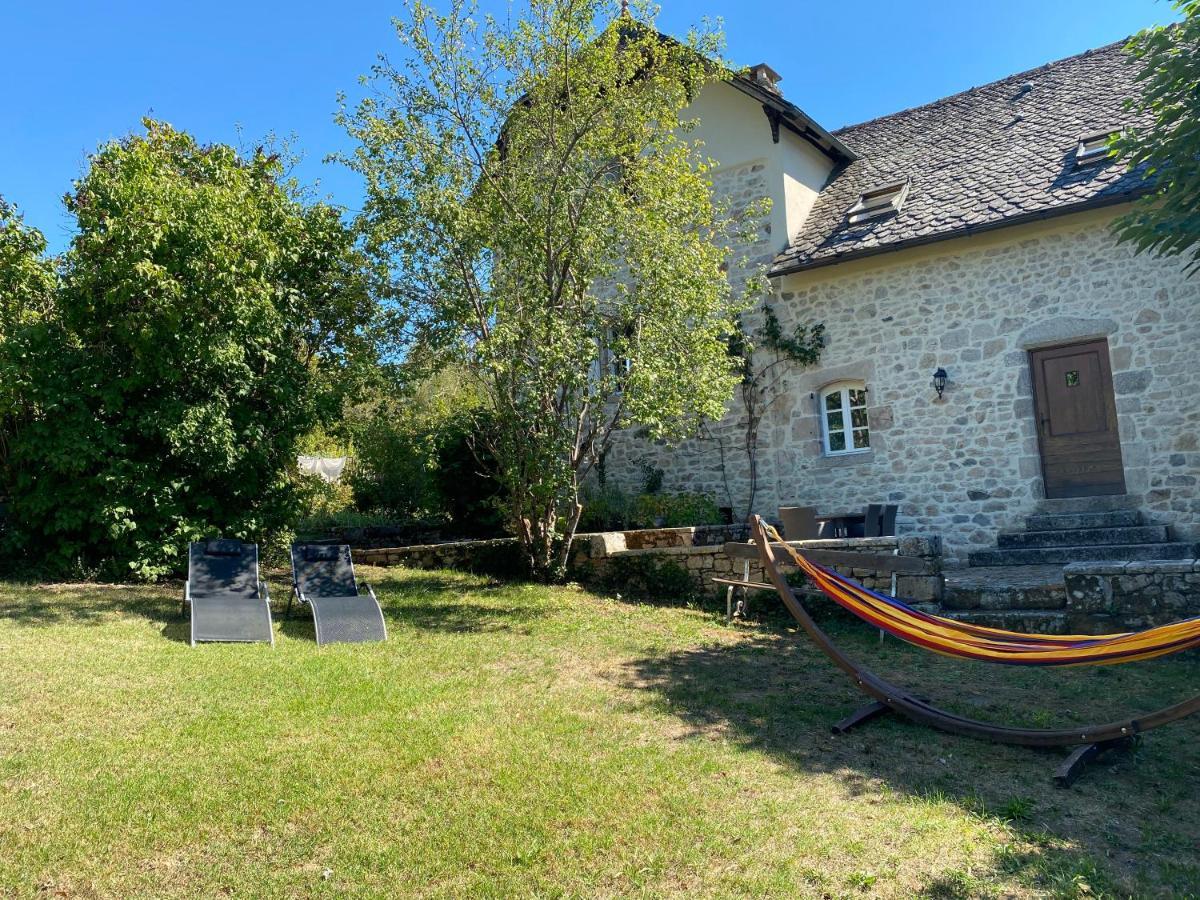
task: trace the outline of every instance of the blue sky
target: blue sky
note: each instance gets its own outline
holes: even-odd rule
[[[73,226],[60,201],[97,143],[135,130],[148,113],[194,133],[200,140],[252,144],[265,134],[293,135],[305,158],[296,174],[351,210],[360,205],[361,187],[355,175],[322,159],[349,144],[332,120],[338,91],[358,92],[357,77],[369,69],[377,54],[398,49],[389,19],[400,11],[397,2],[305,0],[209,0],[205,2],[10,0],[0,3],[0,34],[8,64],[0,85],[0,106],[7,120],[0,130],[0,194],[21,206],[29,222],[45,231],[53,252],[66,248]],[[784,94],[829,129],[919,104],[1124,37],[1146,26],[1175,20],[1166,0],[859,0],[853,2],[666,0],[658,24],[665,32],[681,34],[704,16],[723,16],[730,59],[742,65],[768,62],[782,74]],[[482,0],[485,8],[502,9],[500,3]]]

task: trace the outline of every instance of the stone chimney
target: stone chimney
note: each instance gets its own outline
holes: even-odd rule
[[[758,85],[774,94],[782,96],[778,83],[782,80],[781,76],[766,63],[760,63],[749,68],[750,78]]]

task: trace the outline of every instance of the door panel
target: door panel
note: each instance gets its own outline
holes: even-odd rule
[[[1029,352],[1046,495],[1050,498],[1125,493],[1125,486],[1107,341],[1102,340]]]

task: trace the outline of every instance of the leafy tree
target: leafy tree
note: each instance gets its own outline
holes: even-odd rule
[[[409,0],[406,20],[396,26],[406,57],[397,66],[383,58],[372,72],[373,95],[340,118],[361,146],[348,162],[366,178],[368,200],[362,217],[370,248],[391,265],[393,294],[409,314],[414,340],[478,378],[495,427],[485,438],[506,503],[507,526],[520,538],[529,570],[544,578],[562,576],[580,513],[579,485],[607,448],[616,429],[637,423],[655,438],[678,438],[703,417],[719,418],[739,379],[724,346],[744,301],[734,296],[722,267],[730,253],[723,240],[740,229],[713,199],[708,170],[679,115],[703,84],[725,73],[706,61],[717,51],[717,33],[694,34],[686,45],[671,41],[600,0],[532,0],[511,21],[477,20],[471,0],[452,0],[445,14]]]
[[[8,462],[11,443],[29,414],[26,385],[28,376],[24,350],[24,332],[52,314],[55,283],[53,263],[45,256],[46,242],[40,231],[25,225],[18,211],[0,197],[0,501],[8,494],[11,478]]]
[[[1184,15],[1183,21],[1169,27],[1156,27],[1141,32],[1131,40],[1126,50],[1140,63],[1141,96],[1129,101],[1128,108],[1149,118],[1149,124],[1129,129],[1114,139],[1112,146],[1134,166],[1144,166],[1146,178],[1153,179],[1153,191],[1136,201],[1132,210],[1114,223],[1119,237],[1136,245],[1139,251],[1151,250],[1161,254],[1190,256],[1189,271],[1200,268],[1200,11],[1200,0],[1179,0],[1173,6]]]
[[[30,401],[38,412],[15,442],[13,516],[24,548],[59,569],[69,566],[114,577],[153,578],[182,569],[186,542],[209,534],[256,539],[289,520],[295,506],[295,456],[298,438],[341,407],[337,382],[369,353],[373,308],[352,234],[330,206],[302,202],[277,156],[260,149],[246,156],[225,145],[205,146],[163,122],[145,121],[146,134],[103,145],[65,201],[79,228],[65,259],[55,317],[30,338]]]

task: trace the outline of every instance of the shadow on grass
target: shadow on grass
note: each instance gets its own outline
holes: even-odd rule
[[[407,603],[401,606],[385,606],[385,615],[402,625],[428,631],[453,632],[484,632],[517,631],[527,633],[531,631],[531,624],[545,615],[544,610],[523,606],[483,606],[471,603],[439,603]]]
[[[315,644],[316,639],[313,615],[310,606],[293,602],[289,615],[285,604],[279,609],[273,613],[274,620],[282,634],[292,640],[307,641]]]
[[[850,798],[894,790],[922,802],[952,802],[972,814],[1009,827],[1018,841],[990,863],[993,872],[1069,897],[1113,885],[1153,884],[1148,893],[1191,894],[1200,889],[1200,822],[1193,786],[1200,767],[1200,723],[1194,719],[1151,733],[1137,751],[1104,755],[1070,791],[1052,787],[1051,775],[1066,753],[997,745],[938,732],[898,718],[883,717],[842,736],[832,736],[829,726],[867,701],[805,635],[770,615],[767,622],[747,632],[741,640],[648,657],[628,664],[623,677],[655,710],[677,716],[696,735],[719,734],[801,771],[836,774]],[[955,712],[990,721],[1034,726],[1111,720],[1125,713],[1143,712],[1195,692],[1200,682],[1200,659],[1196,655],[1115,669],[1021,670],[941,659],[889,638],[883,645],[871,630],[837,617],[821,622],[845,650],[882,675]],[[960,872],[925,885],[926,897],[976,896],[979,882]]]
[[[389,626],[409,627],[422,630],[455,633],[517,631],[528,633],[532,624],[547,615],[547,609],[524,595],[532,588],[533,596],[539,596],[541,587],[522,582],[503,581],[483,576],[445,571],[408,571],[369,580],[376,592]]]
[[[59,624],[101,624],[121,617],[136,616],[171,627],[183,621],[181,610],[182,587],[178,589],[178,597],[167,593],[171,588],[149,588],[117,585],[39,585],[11,586],[0,594],[0,620],[31,627],[41,627]]]

